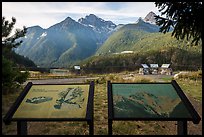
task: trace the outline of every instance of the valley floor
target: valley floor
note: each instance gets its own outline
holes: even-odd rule
[[[94,135],[108,135],[108,112],[107,91],[106,82],[107,80],[123,82],[134,82],[138,80],[141,81],[168,81],[172,80],[173,76],[151,75],[140,75],[133,73],[125,72],[127,73],[117,74],[102,75],[94,76],[77,78],[65,79],[57,79],[48,81],[44,80],[28,80],[34,83],[39,83],[40,81],[45,83],[54,82],[83,82],[87,82],[93,80],[95,81],[94,106]],[[177,122],[159,121],[151,121],[153,122],[145,121],[113,121],[113,135],[177,135]],[[88,135],[89,131],[88,126],[86,122],[28,122],[28,134],[31,135]],[[202,80],[177,79],[177,81],[201,117],[201,121],[198,125],[194,125],[192,122],[188,122],[188,135],[202,135]],[[12,94],[4,95],[2,97],[2,118],[16,99],[20,92]],[[11,125],[6,125],[2,122],[2,133],[8,135],[14,135],[17,133],[16,128],[16,123],[12,121]]]

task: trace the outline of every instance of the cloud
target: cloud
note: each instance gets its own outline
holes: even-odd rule
[[[117,24],[122,23],[134,22],[140,17],[145,17],[151,10],[157,14],[159,13],[153,2],[2,2],[2,15],[6,17],[7,19],[11,19],[11,17],[15,17],[17,20],[16,27],[22,28],[22,26],[30,27],[31,26],[38,25],[44,28],[47,28],[63,20],[68,16],[72,18],[77,21],[79,18],[84,17],[89,14],[94,14],[106,20],[110,20]]]

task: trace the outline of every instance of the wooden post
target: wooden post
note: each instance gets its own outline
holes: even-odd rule
[[[27,122],[25,121],[17,121],[17,135],[27,135]]]
[[[177,131],[178,135],[187,135],[187,121],[177,121]]]

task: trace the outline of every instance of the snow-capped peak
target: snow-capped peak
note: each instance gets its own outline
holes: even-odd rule
[[[113,22],[109,21],[106,21],[101,18],[100,18],[93,14],[92,14],[85,16],[85,18],[80,18],[78,21],[79,23],[85,25],[83,26],[88,26],[92,28],[93,28],[93,30],[98,32],[100,33],[104,32],[108,32],[114,29],[116,26]]]

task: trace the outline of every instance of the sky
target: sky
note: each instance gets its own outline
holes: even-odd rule
[[[116,24],[123,24],[132,23],[136,22],[139,17],[144,18],[151,10],[158,15],[160,15],[158,9],[153,2],[2,2],[2,16],[6,17],[6,21],[7,20],[11,21],[11,18],[14,17],[16,18],[15,28],[23,29],[23,26],[29,27],[38,25],[45,29],[46,29],[53,25],[62,21],[68,17],[70,17],[76,21],[80,18],[87,16],[85,15],[93,14],[107,21],[111,21]]]

